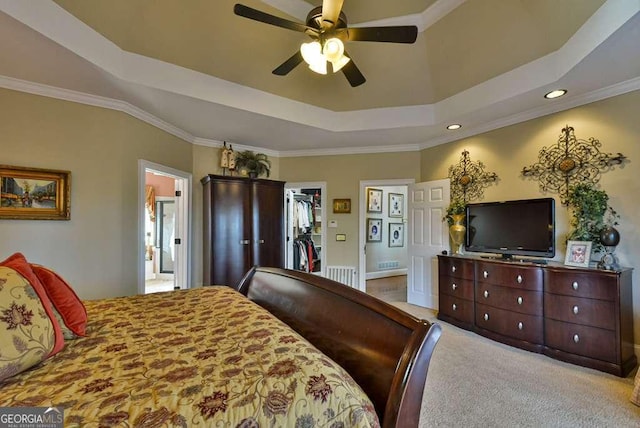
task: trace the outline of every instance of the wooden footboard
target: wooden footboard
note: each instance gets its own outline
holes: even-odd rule
[[[349,372],[373,402],[383,427],[418,427],[420,410],[430,359],[441,333],[440,326],[414,317],[373,297],[344,285],[319,276],[289,270],[273,268],[254,268],[245,275],[238,287],[239,291],[286,323]]]

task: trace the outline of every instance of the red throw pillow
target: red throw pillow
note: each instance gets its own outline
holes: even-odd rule
[[[42,284],[49,298],[60,314],[66,326],[74,333],[79,336],[86,336],[87,314],[85,307],[72,288],[66,281],[53,271],[43,266],[31,263],[31,267]]]
[[[12,268],[23,276],[31,285],[41,301],[46,313],[54,327],[55,337],[55,346],[48,356],[49,357],[54,355],[64,347],[64,337],[60,326],[56,319],[52,309],[52,304],[43,286],[29,264],[25,257],[20,253],[16,253],[0,263],[0,266],[6,266]]]

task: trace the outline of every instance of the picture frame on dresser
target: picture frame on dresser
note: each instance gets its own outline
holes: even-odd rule
[[[589,267],[590,257],[591,257],[592,243],[591,241],[573,241],[569,240],[571,241],[567,241],[567,248],[565,256],[565,260],[564,264],[569,266],[580,267]]]

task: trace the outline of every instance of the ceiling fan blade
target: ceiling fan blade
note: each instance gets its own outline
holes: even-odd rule
[[[345,52],[345,56],[346,55],[351,59],[341,70],[349,82],[352,87],[356,87],[366,82],[366,79],[355,64],[352,57]]]
[[[311,31],[317,34],[317,30],[314,29],[303,24],[287,20],[261,11],[241,4],[235,4],[234,9],[234,13],[239,16],[276,26],[283,28],[301,32]]]
[[[416,41],[418,30],[416,26],[388,26],[384,27],[352,27],[348,28],[348,40],[353,41],[370,41],[379,42],[402,43],[413,43]]]
[[[338,21],[343,4],[343,0],[323,0],[322,9],[322,17],[323,27],[331,27],[335,25]]]
[[[302,53],[298,50],[298,51],[278,67],[272,71],[273,74],[281,76],[287,75],[291,71],[303,61]]]

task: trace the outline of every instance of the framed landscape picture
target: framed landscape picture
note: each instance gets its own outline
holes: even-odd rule
[[[0,165],[0,183],[1,187],[0,200],[0,219],[30,219],[53,220],[70,220],[70,171],[65,171]]]
[[[382,242],[382,219],[368,218],[367,221],[367,242]]]
[[[388,247],[404,247],[404,223],[389,223],[389,235],[388,242],[389,240]]]

